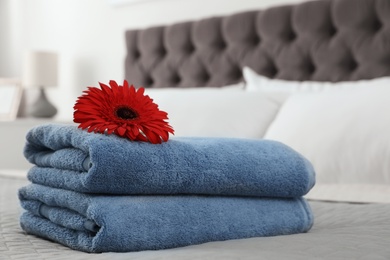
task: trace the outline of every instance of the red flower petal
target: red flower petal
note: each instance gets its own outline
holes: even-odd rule
[[[130,86],[126,80],[123,82],[123,86],[118,85],[115,81],[111,80],[108,85],[99,82],[100,89],[95,87],[88,87],[77,100],[74,106],[74,122],[79,123],[79,127],[90,132],[110,134],[114,133],[120,136],[125,137],[131,140],[149,142],[156,144],[169,139],[169,133],[173,134],[175,130],[164,120],[168,118],[168,114],[160,110],[150,97],[144,94],[144,88],[135,89],[133,85]]]
[[[117,131],[120,136],[124,136],[126,132],[126,128],[120,127],[119,128],[118,126]]]

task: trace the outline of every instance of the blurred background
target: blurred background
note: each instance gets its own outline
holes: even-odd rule
[[[44,51],[58,53],[58,83],[56,88],[49,88],[46,92],[49,100],[55,105],[58,110],[55,119],[67,121],[72,120],[73,106],[76,99],[87,86],[95,85],[99,82],[107,82],[111,79],[122,81],[124,76],[124,68],[125,46],[124,33],[126,29],[141,28],[158,25],[163,25],[182,21],[199,19],[217,15],[222,15],[236,12],[263,8],[276,5],[298,2],[297,0],[65,0],[0,0],[0,78],[22,78],[23,56],[30,51]],[[26,91],[24,103],[31,101],[35,90]]]
[[[73,123],[73,104],[87,86],[97,86],[99,82],[107,83],[111,79],[121,82],[124,78],[125,42],[125,30],[130,29],[141,29],[149,27],[236,13],[240,11],[257,10],[273,6],[299,2],[299,0],[0,0],[0,172],[19,171],[24,175],[26,169],[32,167],[23,156],[26,132],[34,126],[54,121],[58,123]],[[32,111],[36,100],[41,100],[37,112]],[[53,106],[41,101],[43,93]],[[20,82],[19,86],[15,88],[15,82]],[[26,80],[26,66],[28,71]],[[45,113],[54,109],[51,113]]]

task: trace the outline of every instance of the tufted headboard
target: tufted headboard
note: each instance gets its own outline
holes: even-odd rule
[[[126,39],[127,53],[125,61],[125,78],[136,86],[155,87],[181,87],[222,86],[242,81],[242,67],[248,66],[264,76],[286,80],[345,81],[374,78],[390,74],[390,0],[319,0],[293,5],[276,7],[258,11],[249,11],[223,17],[214,17],[206,19],[138,30],[126,30]]]

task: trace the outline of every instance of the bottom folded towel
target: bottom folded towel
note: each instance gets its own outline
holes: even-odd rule
[[[163,249],[215,241],[263,236],[270,236],[291,234],[305,232],[309,230],[314,222],[311,210],[304,198],[289,199],[233,197],[199,196],[116,196],[83,194],[71,191],[52,188],[35,184],[20,188],[19,197],[23,208],[27,210],[21,215],[21,226],[26,232],[55,241],[74,249],[89,252],[122,252]]]

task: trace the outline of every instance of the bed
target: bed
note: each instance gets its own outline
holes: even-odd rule
[[[390,2],[386,0],[319,0],[300,4],[246,12],[232,15],[126,32],[125,78],[137,86],[146,86],[146,91],[170,116],[171,124],[175,126],[177,135],[222,136],[275,139],[290,145],[311,160],[317,172],[317,184],[307,196],[315,218],[314,225],[308,233],[293,235],[221,241],[166,250],[119,253],[88,254],[72,250],[55,243],[25,234],[19,227],[18,219],[22,210],[15,195],[18,189],[28,183],[22,175],[0,173],[0,199],[0,259],[7,259],[230,259],[390,259],[390,253],[390,165],[389,111],[390,97]],[[192,124],[185,121],[190,117]]]

